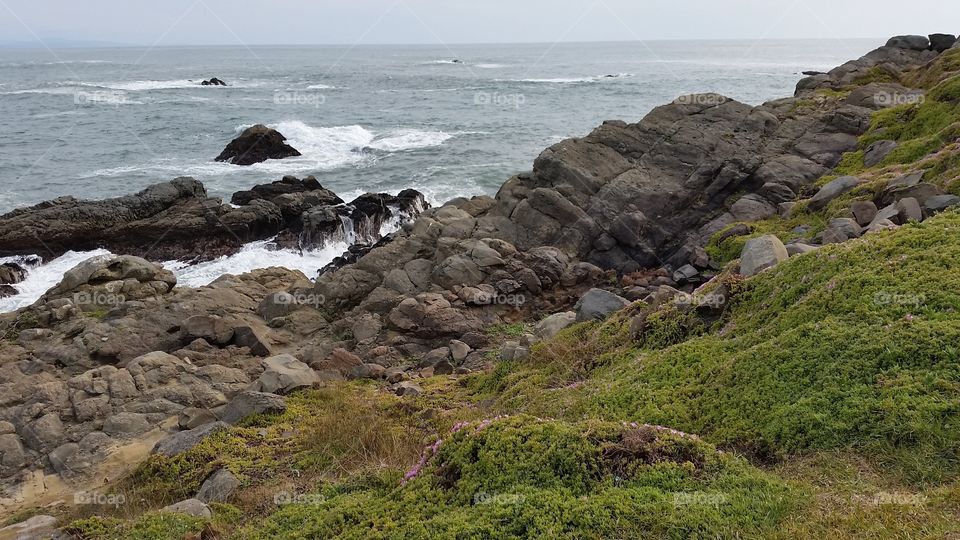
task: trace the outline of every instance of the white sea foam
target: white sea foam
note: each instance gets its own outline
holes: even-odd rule
[[[482,69],[501,69],[511,67],[511,66],[505,64],[491,63],[482,63],[474,65],[474,67]]]
[[[391,132],[374,140],[367,145],[368,147],[389,152],[396,152],[415,149],[439,146],[454,136],[441,131],[425,131],[408,129]]]
[[[328,85],[322,84],[313,84],[315,85],[311,85],[307,86],[307,89],[336,89],[336,87]]]
[[[192,266],[186,266],[174,260],[163,264],[177,275],[179,286],[190,287],[198,287],[207,285],[225,274],[238,275],[258,269],[272,267],[279,267],[302,271],[308,278],[315,279],[319,270],[344,253],[348,246],[342,243],[330,245],[321,250],[307,251],[302,254],[289,250],[272,249],[271,240],[249,243],[237,254]]]
[[[633,77],[635,75],[628,73],[620,73],[616,74],[602,75],[588,77],[551,78],[529,78],[505,80],[497,78],[497,82],[534,83],[559,84],[594,83],[609,80]]]
[[[45,264],[29,270],[25,280],[12,286],[19,292],[17,294],[6,298],[0,298],[0,313],[10,312],[30,305],[37,301],[42,295],[61,281],[64,273],[84,261],[96,256],[110,254],[105,249],[85,252],[75,252],[71,251]],[[17,257],[0,258],[0,263],[16,261]]]

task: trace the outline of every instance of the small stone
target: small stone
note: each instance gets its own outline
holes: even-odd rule
[[[551,315],[538,323],[533,331],[541,340],[549,340],[553,338],[563,330],[575,324],[577,316],[575,312],[564,312]]]
[[[245,391],[234,397],[226,407],[223,413],[223,421],[229,424],[235,424],[244,419],[252,415],[283,413],[286,409],[286,403],[284,398],[275,394],[249,391]]]
[[[458,340],[452,340],[449,345],[449,347],[453,360],[458,363],[462,363],[467,357],[472,350],[470,346],[463,342]]]
[[[240,482],[234,474],[225,469],[220,469],[208,478],[202,485],[197,494],[196,499],[204,503],[227,503],[233,494],[240,486]]]
[[[197,499],[188,499],[161,509],[160,512],[165,513],[170,513],[183,514],[205,519],[212,518],[212,513],[209,507],[204,503]]]
[[[923,221],[923,213],[919,203],[915,198],[910,197],[899,200],[896,204],[897,211],[901,223],[907,223],[911,221]]]
[[[422,388],[416,384],[405,380],[404,382],[398,383],[395,391],[396,395],[403,397],[415,397],[422,394]]]
[[[386,368],[381,365],[373,363],[367,363],[355,367],[351,372],[351,377],[355,379],[384,379],[386,376]]]
[[[813,252],[818,250],[820,248],[801,243],[794,243],[786,245],[786,248],[789,256],[791,257]]]
[[[852,205],[851,211],[857,223],[862,227],[868,226],[876,216],[878,212],[877,206],[871,201],[855,201]]]
[[[838,178],[826,184],[814,197],[809,200],[808,208],[814,211],[819,211],[826,207],[832,201],[860,185],[860,181],[857,177],[849,176]]]

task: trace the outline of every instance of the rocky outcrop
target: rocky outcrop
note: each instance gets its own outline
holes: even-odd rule
[[[226,82],[216,77],[207,80],[203,80],[201,83],[202,86],[228,86]]]
[[[235,165],[248,166],[271,159],[280,159],[301,156],[300,152],[286,143],[286,137],[274,129],[259,124],[246,129],[239,137],[229,143],[220,155],[215,160],[221,162],[228,162]]]
[[[428,206],[422,194],[414,190],[404,190],[396,196],[385,194],[364,194],[348,204],[340,204],[317,206],[303,213],[301,233],[298,238],[299,247],[306,249],[322,248],[332,242],[342,242],[351,245],[367,245],[374,244],[383,238],[385,226],[392,223],[391,231],[420,215]]]

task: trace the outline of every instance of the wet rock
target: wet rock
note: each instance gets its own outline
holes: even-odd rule
[[[301,156],[301,153],[286,143],[286,137],[274,129],[258,124],[247,129],[238,137],[229,143],[215,161],[228,162],[235,165],[248,166],[271,159],[281,159],[292,157]]]

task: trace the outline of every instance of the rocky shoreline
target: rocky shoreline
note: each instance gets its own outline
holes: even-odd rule
[[[634,123],[607,121],[585,137],[565,140],[543,151],[530,171],[508,179],[495,197],[460,198],[430,209],[421,193],[367,194],[347,203],[312,179],[287,178],[234,194],[230,204],[208,196],[201,182],[181,177],[135,194],[101,202],[62,198],[0,215],[0,256],[58,256],[69,250],[107,249],[116,255],[95,258],[73,269],[35,304],[0,319],[0,509],[46,500],[25,495],[38,475],[89,486],[113,451],[171,425],[151,452],[171,456],[185,452],[209,435],[254,414],[282,411],[289,393],[343,379],[374,379],[397,396],[418,396],[421,380],[438,375],[457,376],[488,368],[494,361],[526,359],[532,346],[579,322],[603,319],[642,300],[647,309],[633,320],[633,334],[642,334],[652,309],[698,291],[724,272],[750,277],[795,256],[930,217],[960,203],[958,198],[911,171],[890,178],[879,192],[860,195],[821,228],[785,244],[776,235],[757,235],[752,223],[825,209],[866,184],[855,175],[837,175],[871,127],[873,113],[925,97],[925,90],[905,86],[902,74],[928,65],[960,41],[937,34],[931,38],[899,37],[860,59],[799,81],[795,95],[754,107],[714,94],[683,96]],[[221,278],[204,288],[184,288],[156,262],[179,260],[194,263],[236,253],[245,243],[272,238],[281,247],[309,250],[339,241],[354,247],[316,277],[278,267]],[[487,329],[520,321],[537,321],[536,332],[500,341],[492,340]],[[898,142],[881,138],[862,153],[863,165],[877,164],[897,150]],[[201,494],[172,510],[203,515],[210,498]],[[0,266],[0,288],[23,280],[24,267]],[[717,257],[717,245],[744,239],[735,263]],[[707,318],[722,306],[692,305],[698,316]],[[884,73],[901,82],[864,82]],[[851,93],[835,99],[829,92],[852,87]]]

